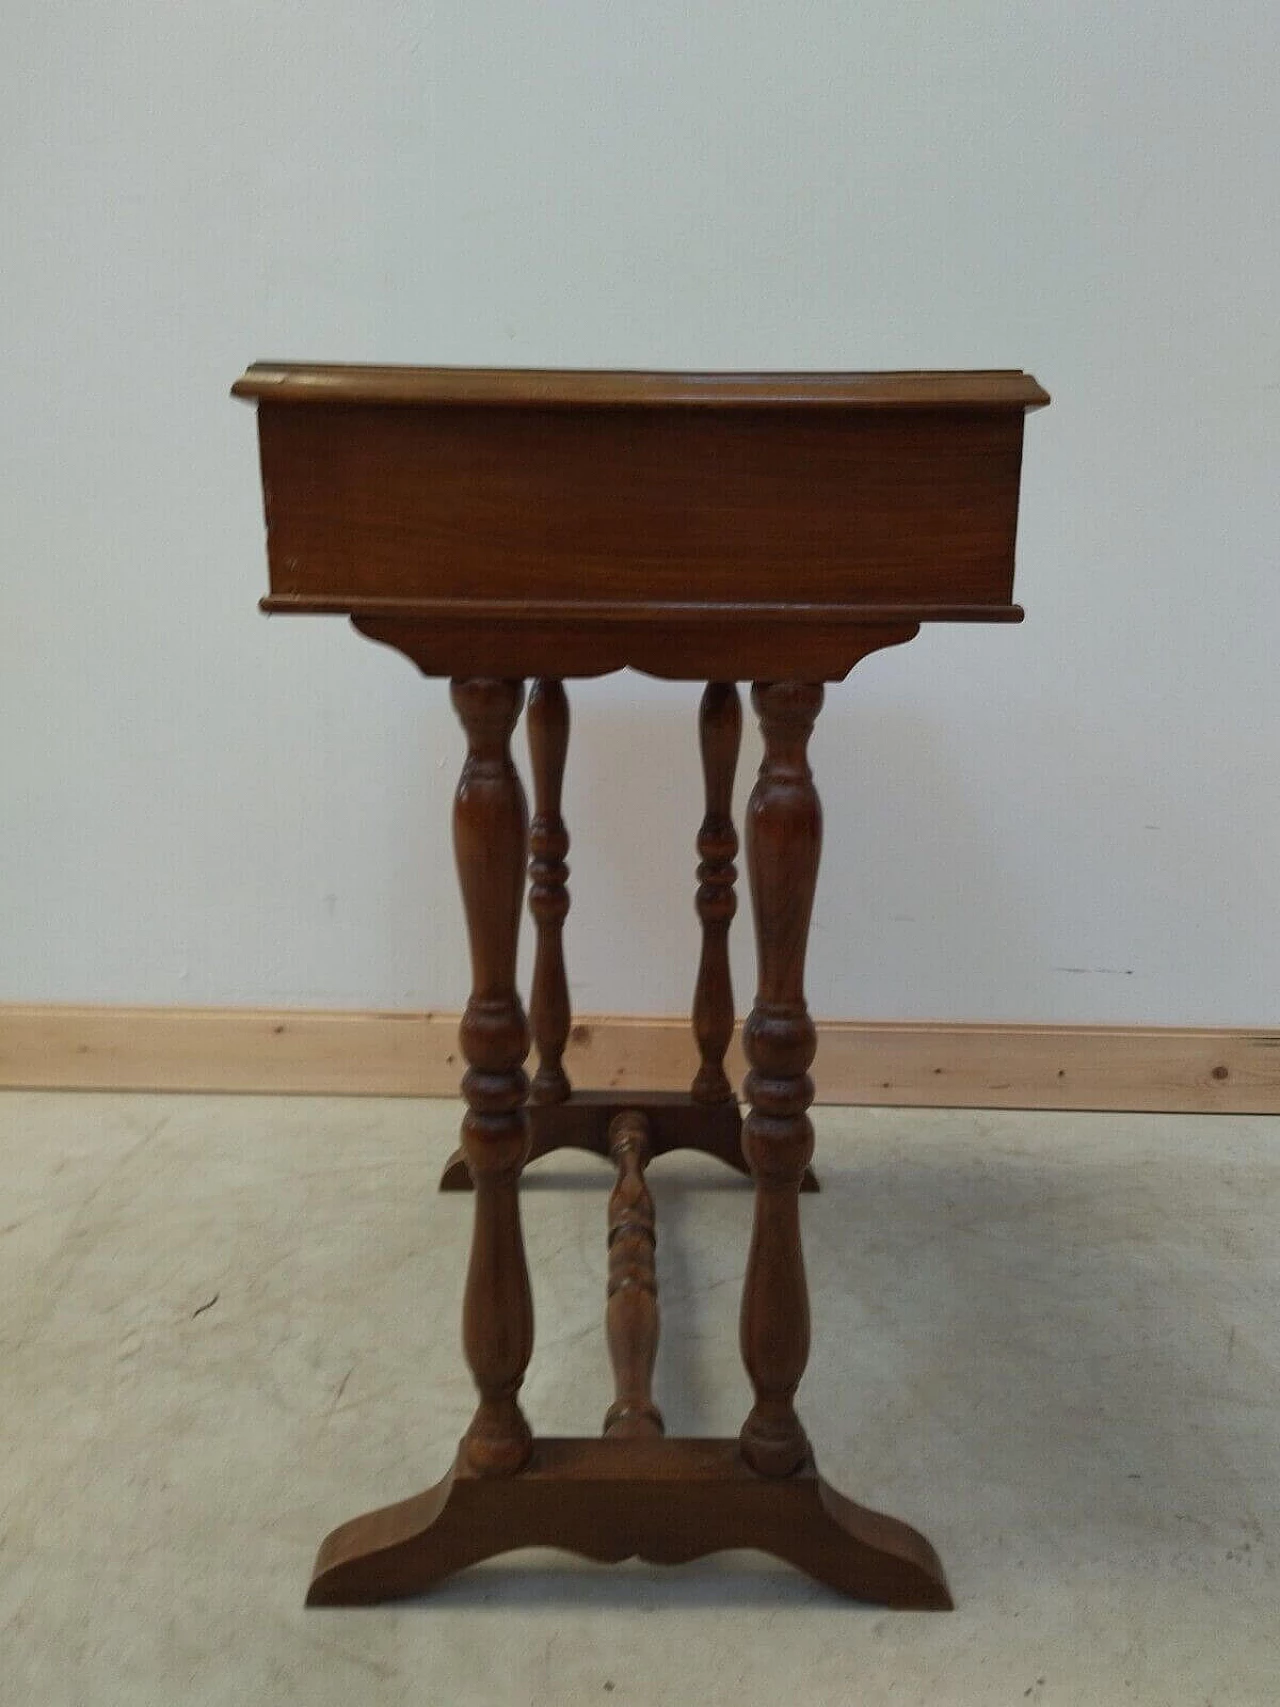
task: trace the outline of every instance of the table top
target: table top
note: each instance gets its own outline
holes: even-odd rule
[[[259,361],[233,387],[233,395],[248,400],[276,402],[568,408],[679,408],[998,409],[1033,410],[1047,405],[1050,397],[1031,376],[1019,370],[862,372],[710,372],[500,369],[456,367],[415,367]]]
[[[1019,370],[883,373],[645,373],[375,366],[258,362],[232,388],[257,408],[271,584],[267,611],[348,615],[363,631],[401,646],[430,674],[584,675],[633,666],[658,675],[712,679],[841,677],[867,651],[908,638],[926,621],[1019,621],[1012,591],[1024,415],[1049,401],[1035,379]]]

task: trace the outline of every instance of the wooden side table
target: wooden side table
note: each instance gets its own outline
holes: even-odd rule
[[[1018,621],[1012,583],[1024,415],[1049,399],[1023,372],[755,375],[536,372],[259,364],[233,390],[257,404],[271,584],[266,611],[339,613],[434,676],[447,676],[468,744],[453,815],[474,982],[461,1027],[467,1110],[445,1187],[475,1186],[474,1225],[462,1334],[480,1400],[450,1473],[431,1490],[343,1525],[322,1543],[308,1597],[310,1604],[363,1604],[417,1593],[464,1566],[517,1547],[549,1544],[602,1560],[684,1561],[725,1548],[759,1547],[857,1599],[903,1608],[949,1608],[951,1598],[934,1548],[908,1525],[852,1504],[820,1478],[794,1403],[810,1344],[798,1196],[811,1177],[814,1034],[802,977],[821,841],[821,811],[806,752],[826,683],[930,621]],[[571,1018],[560,931],[569,903],[561,790],[570,726],[563,680],[627,668],[705,683],[699,722],[707,810],[697,839],[702,954],[692,1008],[700,1065],[688,1096],[573,1093],[561,1064]],[[741,1309],[741,1348],[755,1400],[738,1439],[668,1439],[650,1388],[659,1326],[648,1160],[678,1146],[704,1150],[754,1177],[755,1214]],[[612,1158],[606,1320],[617,1390],[600,1439],[535,1438],[518,1403],[534,1331],[517,1187],[527,1161],[568,1144]],[[759,989],[746,1028],[745,1122],[723,1069],[734,1020],[727,952],[738,853],[730,800],[741,732],[737,682],[750,680],[765,751],[746,815],[745,844],[759,959]],[[516,985],[516,945],[527,860],[538,939],[528,1024]],[[532,830],[509,746],[529,679],[528,728],[535,796]],[[524,1069],[531,1028],[539,1059],[531,1090]]]

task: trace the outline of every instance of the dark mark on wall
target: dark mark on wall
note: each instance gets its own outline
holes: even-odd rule
[[[1064,966],[1057,966],[1052,970],[1072,974],[1098,975],[1135,976],[1134,968],[1126,968]]]

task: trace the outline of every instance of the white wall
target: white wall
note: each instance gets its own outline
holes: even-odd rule
[[[563,3],[9,0],[0,73],[3,823],[0,827],[0,999],[35,1001],[460,1006],[467,978],[449,854],[448,809],[461,746],[443,688],[332,620],[265,621],[253,607],[265,583],[253,419],[225,390],[252,357],[529,365],[848,368],[1026,366],[1054,392],[1054,408],[1028,421],[1019,582],[1024,628],[937,627],[867,662],[830,695],[814,751],[829,823],[810,985],[816,1011],[844,1016],[1276,1024],[1280,953],[1277,618],[1280,523],[1280,8],[1257,4],[1093,0]],[[569,951],[583,1010],[677,1011],[692,979],[692,840],[699,812],[693,688],[619,677],[578,688],[568,804],[575,844]],[[739,937],[739,992],[751,982],[746,914]]]

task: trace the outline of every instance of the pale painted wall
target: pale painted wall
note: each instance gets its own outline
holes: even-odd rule
[[[252,413],[226,400],[227,384],[252,357],[512,364],[762,367],[1027,366],[1052,389],[1055,407],[1029,421],[1018,590],[1030,613],[1023,629],[940,628],[867,662],[830,698],[815,748],[829,830],[810,986],[816,1010],[846,1016],[1276,1024],[1280,947],[1277,618],[1280,523],[1280,8],[1183,0],[953,3],[388,3],[9,0],[0,80],[3,781],[0,998],[35,1001],[460,1006],[467,975],[449,862],[448,805],[461,749],[443,689],[333,621],[264,621],[253,608],[265,582]],[[576,998],[584,1010],[676,1011],[692,978],[691,841],[698,814],[693,688],[618,677],[580,688],[569,797],[576,896],[569,937]]]

